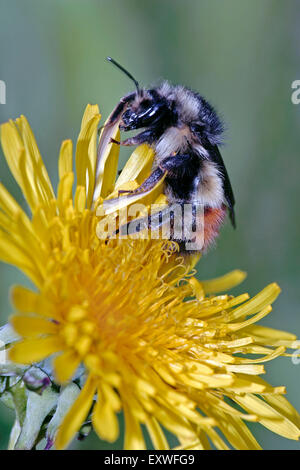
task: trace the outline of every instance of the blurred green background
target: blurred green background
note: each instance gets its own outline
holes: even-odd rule
[[[299,188],[300,107],[291,103],[291,82],[300,78],[299,32],[300,28],[299,0],[259,0],[148,0],[0,0],[0,79],[6,82],[6,105],[0,104],[0,123],[24,113],[31,123],[52,180],[57,182],[57,158],[62,139],[76,137],[84,108],[88,102],[99,104],[104,118],[120,98],[133,88],[131,82],[103,59],[109,54],[129,69],[141,83],[147,85],[165,78],[174,83],[182,83],[198,91],[214,104],[224,118],[227,130],[222,152],[236,195],[237,231],[228,224],[224,227],[217,246],[198,264],[199,278],[213,277],[235,268],[248,271],[248,279],[235,292],[249,291],[252,295],[272,281],[278,282],[283,291],[272,312],[262,323],[300,334],[299,309],[299,241],[300,237],[299,204],[300,193]],[[275,385],[286,384],[290,401],[300,410],[299,378],[300,366],[293,365],[289,358],[282,358],[268,364],[266,378]],[[15,283],[27,283],[22,275],[10,266],[0,265],[0,319],[3,324],[11,311],[8,288]],[[264,449],[298,449],[299,444],[280,437],[255,424],[252,429]],[[13,415],[0,405],[0,448],[6,447]],[[20,193],[8,170],[1,151],[0,160],[1,180],[17,199],[25,206]],[[79,448],[104,448],[100,441],[91,435]],[[122,439],[114,445],[105,448],[121,448]]]

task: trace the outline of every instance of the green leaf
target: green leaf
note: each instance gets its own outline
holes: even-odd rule
[[[22,427],[20,435],[15,445],[14,449],[23,450],[29,450],[33,448],[35,444],[41,428],[44,421],[47,416],[56,405],[57,404],[58,394],[52,390],[53,389],[49,387],[44,390],[42,396],[32,391],[27,391],[27,395],[28,397],[25,418]]]

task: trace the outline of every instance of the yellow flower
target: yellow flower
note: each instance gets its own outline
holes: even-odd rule
[[[55,444],[57,449],[66,448],[92,409],[92,424],[100,438],[113,443],[119,435],[117,413],[122,410],[125,417],[125,449],[145,449],[141,424],[146,428],[156,449],[168,449],[169,445],[163,429],[170,430],[178,439],[180,449],[209,449],[211,441],[216,448],[259,449],[259,445],[244,422],[256,421],[274,432],[291,439],[299,439],[299,415],[284,397],[285,387],[273,387],[259,377],[264,371],[263,363],[285,354],[285,349],[292,347],[296,338],[292,334],[257,325],[258,321],[270,313],[272,304],[279,292],[279,286],[272,284],[250,300],[246,293],[235,298],[229,295],[216,295],[243,281],[244,273],[235,271],[221,278],[204,282],[197,281],[191,268],[196,259],[187,263],[170,249],[170,244],[159,240],[100,240],[96,234],[97,219],[96,208],[106,198],[112,198],[120,188],[136,188],[150,171],[153,158],[153,152],[144,145],[135,151],[116,182],[118,147],[114,144],[107,144],[100,163],[96,165],[97,128],[100,118],[98,107],[89,105],[84,114],[76,149],[76,184],[73,198],[72,141],[63,142],[59,158],[59,185],[56,197],[28,122],[24,116],[1,126],[1,141],[8,164],[31,209],[32,217],[28,217],[4,187],[0,185],[0,258],[24,271],[35,285],[36,291],[17,286],[13,289],[12,298],[16,312],[11,319],[12,326],[24,338],[10,348],[10,358],[17,363],[32,364],[54,354],[53,367],[57,383],[69,382],[79,365],[84,364],[86,380],[79,396],[69,410],[58,431]],[[146,203],[164,201],[160,188],[156,188],[143,198]],[[118,138],[117,126],[113,134]]]

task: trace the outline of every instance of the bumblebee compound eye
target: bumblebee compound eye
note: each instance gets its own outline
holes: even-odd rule
[[[136,127],[137,118],[137,114],[131,110],[129,109],[125,111],[122,116],[122,121],[120,125],[120,129],[125,131],[128,130],[135,129]]]
[[[172,122],[172,118],[174,114],[168,105],[168,102],[164,99],[158,96],[151,99],[144,99],[139,103],[138,108],[129,108],[123,113],[121,122],[120,127],[121,130],[127,131],[144,127],[153,126],[157,125],[163,121],[169,124]]]
[[[144,127],[156,125],[164,119],[170,114],[170,110],[165,100],[156,101],[154,100],[152,101],[148,101],[142,104],[137,111],[136,118],[137,127]]]

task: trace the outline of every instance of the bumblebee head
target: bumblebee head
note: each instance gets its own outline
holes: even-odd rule
[[[122,66],[109,56],[107,59],[116,66],[132,80],[136,87],[136,92],[129,95],[126,101],[126,108],[121,117],[120,125],[120,129],[124,131],[128,131],[145,127],[145,128],[168,123],[171,124],[175,117],[174,112],[168,100],[154,89],[155,88],[147,90],[140,88],[138,81]]]
[[[160,125],[163,127],[173,119],[173,111],[169,105],[168,101],[163,97],[154,89],[148,90],[140,90],[140,92],[136,94],[135,98],[128,106],[122,116],[120,127],[121,130],[127,131],[135,129],[153,127]]]

